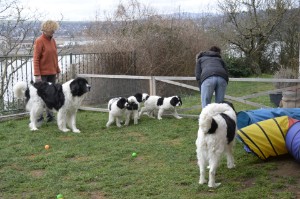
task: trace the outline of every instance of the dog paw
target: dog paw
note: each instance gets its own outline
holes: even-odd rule
[[[229,164],[227,164],[227,167],[230,169],[232,169],[236,167],[237,166],[233,163]]]
[[[66,128],[65,128],[63,129],[59,129],[64,132],[69,132],[71,130]]]
[[[179,116],[175,117],[178,119],[182,119],[183,118]]]
[[[81,131],[80,130],[76,128],[77,129],[73,129],[73,132],[76,133],[80,133]]]
[[[30,129],[32,130],[30,131],[37,131],[39,129],[35,127],[34,127]]]
[[[214,183],[212,184],[208,184],[208,187],[212,188],[216,188],[222,184],[220,183]]]
[[[162,120],[162,118],[160,117],[156,118],[159,120]]]
[[[202,184],[200,185],[205,184],[207,183],[207,180],[203,179],[201,180],[199,180],[199,184]]]

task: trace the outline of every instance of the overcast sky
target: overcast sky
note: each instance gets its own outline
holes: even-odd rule
[[[94,20],[97,12],[102,15],[102,16],[112,14],[116,7],[120,1],[125,2],[129,2],[125,0],[19,0],[26,6],[33,10],[37,10],[45,15],[47,19],[60,20],[61,18],[61,13],[65,18],[62,20],[75,21]],[[200,12],[213,11],[217,4],[217,0],[138,0],[142,4],[148,6],[152,8],[159,13],[169,13],[181,11],[182,12]]]

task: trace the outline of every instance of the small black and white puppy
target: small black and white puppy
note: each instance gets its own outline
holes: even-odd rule
[[[154,112],[156,113],[157,111],[157,119],[161,120],[162,118],[163,113],[165,110],[169,110],[172,111],[172,115],[176,118],[179,119],[183,118],[179,116],[176,110],[176,107],[183,105],[182,104],[181,98],[178,96],[165,97],[155,96],[149,96],[144,103],[144,107],[142,107],[140,113],[139,112],[139,117],[145,112],[150,113],[150,117]]]
[[[133,118],[134,122],[134,124],[138,124],[139,115],[140,103],[137,99],[137,97],[135,96],[131,96],[127,98],[128,104],[125,111],[126,118],[125,123],[124,125],[128,126],[131,118]],[[141,101],[142,101],[142,98],[138,99]]]
[[[40,81],[40,82],[31,83],[28,88],[26,82],[17,82],[13,88],[14,94],[18,99],[26,98],[26,108],[30,113],[30,122],[29,126],[32,131],[38,130],[39,125],[41,125],[37,121],[42,114],[45,107],[49,108],[50,110],[57,111],[57,121],[58,127],[61,131],[65,132],[69,131],[67,125],[71,128],[74,133],[79,133],[80,131],[76,126],[76,115],[77,111],[83,100],[87,92],[89,92],[91,87],[88,83],[86,79],[80,77],[70,80],[63,84],[54,84]]]
[[[223,103],[216,103],[208,104],[202,111],[199,117],[199,123],[198,136],[196,142],[196,150],[198,162],[199,169],[200,171],[199,184],[203,184],[207,182],[205,178],[205,171],[207,164],[209,167],[209,176],[208,187],[217,187],[222,183],[215,183],[215,177],[216,171],[222,154],[226,152],[227,158],[227,168],[235,168],[233,153],[234,140],[236,133],[236,113],[231,103],[225,102]]]
[[[114,98],[110,99],[108,103],[109,116],[108,123],[107,121],[106,127],[109,127],[115,120],[118,127],[121,127],[121,124],[122,118],[125,112],[127,107],[128,107],[128,101],[126,98],[122,97],[117,97],[119,98]]]
[[[147,100],[149,96],[147,93],[136,93],[134,96],[139,103],[145,102],[146,98]]]
[[[145,93],[137,93],[133,96],[131,96],[127,98],[128,102],[128,105],[125,112],[126,117],[125,124],[127,126],[128,126],[131,118],[134,120],[134,124],[138,124],[139,114],[140,109],[142,101],[143,103],[149,95]]]

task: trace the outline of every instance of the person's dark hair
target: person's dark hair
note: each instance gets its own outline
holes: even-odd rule
[[[221,53],[221,49],[220,48],[216,46],[213,46],[208,50],[216,52]]]

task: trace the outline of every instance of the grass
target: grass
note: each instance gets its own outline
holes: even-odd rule
[[[164,117],[161,121],[143,116],[137,125],[119,128],[113,126],[107,129],[105,125],[108,118],[108,113],[103,113],[79,111],[77,119],[78,127],[83,132],[79,134],[59,132],[55,123],[47,123],[42,126],[39,131],[31,132],[28,127],[28,118],[0,123],[0,199],[20,198],[33,199],[48,198],[54,199],[59,192],[64,195],[66,199],[115,199],[139,199],[143,198],[166,199],[190,199],[207,198],[211,199],[226,198],[297,198],[300,182],[299,166],[290,156],[283,156],[264,162],[253,155],[245,152],[241,143],[237,142],[234,153],[237,168],[231,170],[227,169],[224,157],[217,172],[216,179],[223,184],[218,188],[212,189],[198,184],[199,173],[197,164],[195,140],[197,136],[198,124],[197,118],[185,118],[178,120],[171,117]],[[266,83],[250,83],[238,82],[230,82],[227,91],[228,95],[238,97],[272,89],[274,85]],[[202,110],[195,105],[201,105],[198,93],[194,96],[183,96],[182,113],[198,115]],[[272,106],[267,95],[247,100]],[[248,110],[257,108],[241,103],[234,103],[236,110]],[[50,145],[50,150],[43,149],[46,144]],[[131,157],[132,152],[137,152],[137,157]]]
[[[62,193],[66,199],[86,199],[91,198],[95,199],[110,198],[127,199],[155,198],[159,199],[234,198],[295,198],[299,187],[299,177],[298,170],[291,174],[279,174],[287,161],[293,163],[291,157],[277,158],[264,163],[255,156],[245,152],[241,143],[237,142],[234,154],[236,161],[237,168],[232,170],[227,169],[225,159],[223,159],[217,172],[216,179],[223,183],[218,189],[212,189],[198,184],[199,170],[196,162],[195,143],[198,127],[198,122],[196,118],[184,118],[180,120],[165,116],[161,121],[143,116],[138,124],[120,128],[113,126],[109,130],[105,127],[108,117],[107,113],[102,113],[79,111],[77,120],[78,127],[83,132],[79,134],[59,132],[55,123],[44,124],[39,131],[31,132],[28,127],[28,118],[20,120],[2,122],[0,130],[0,198],[44,198],[54,199],[58,193]],[[46,144],[51,145],[49,150],[43,149]],[[137,152],[137,157],[131,157],[132,152]]]

